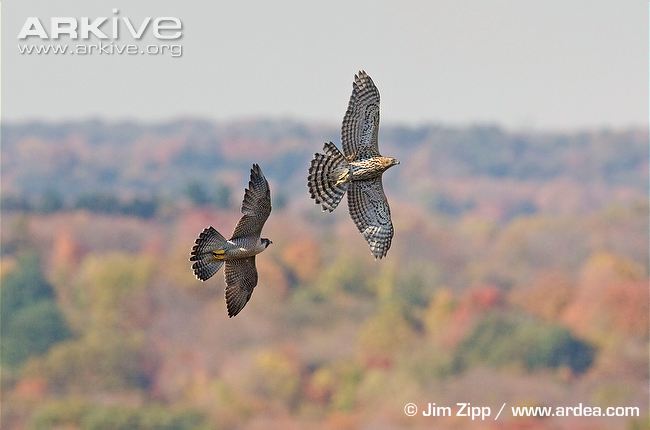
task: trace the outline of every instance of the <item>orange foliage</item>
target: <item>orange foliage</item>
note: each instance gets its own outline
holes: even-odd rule
[[[444,333],[450,317],[456,306],[456,301],[451,291],[446,288],[439,288],[433,295],[430,301],[425,314],[424,320],[427,331],[434,339],[440,338],[440,335]]]
[[[50,265],[57,270],[68,270],[79,264],[84,254],[82,245],[74,237],[69,230],[65,229],[56,233],[54,240],[52,251],[50,255]]]
[[[648,283],[644,277],[642,268],[632,262],[611,254],[601,253],[591,257],[583,268],[575,298],[562,317],[565,323],[579,333],[602,345],[616,343],[618,335],[629,336],[645,339],[648,335]]]
[[[72,183],[63,180],[56,191],[66,195],[65,209],[54,213],[4,211],[2,275],[10,273],[20,252],[31,247],[40,251],[48,279],[55,284],[56,300],[78,337],[30,359],[33,371],[8,369],[7,409],[23,421],[9,428],[25,428],[41,408],[65,399],[61,393],[76,393],[98,403],[118,402],[133,392],[143,403],[160,402],[166,407],[188,406],[209,417],[211,428],[319,428],[344,429],[394,427],[498,428],[532,430],[550,427],[578,429],[610,424],[577,419],[505,419],[490,423],[405,420],[398,400],[484,403],[527,400],[557,404],[595,400],[611,391],[620,404],[638,404],[647,398],[648,289],[647,284],[647,186],[633,182],[647,176],[647,132],[615,134],[618,145],[608,135],[567,137],[568,141],[559,145],[488,130],[460,131],[423,127],[421,141],[400,146],[400,130],[394,132],[393,152],[408,168],[392,169],[385,182],[396,232],[388,260],[374,261],[348,215],[344,203],[334,214],[324,215],[305,194],[305,169],[313,149],[314,135],[323,136],[323,129],[306,127],[299,137],[289,129],[283,131],[250,121],[213,128],[182,121],[164,132],[111,132],[100,138],[113,125],[91,124],[50,136],[26,128],[3,146],[3,189],[38,202],[40,197],[21,183],[57,185],[50,179],[73,172],[84,186],[65,189]],[[210,224],[228,238],[241,214],[238,209],[250,161],[261,162],[271,183],[273,199],[284,193],[287,206],[275,208],[263,232],[276,243],[258,259],[259,285],[246,309],[234,319],[226,317],[223,301],[223,270],[204,285],[193,276],[188,254],[197,235]],[[502,311],[529,314],[567,328],[598,345],[594,365],[586,374],[573,374],[568,370],[483,369],[479,366],[454,373],[456,346],[486,313]],[[74,198],[97,184],[122,199],[146,193],[161,197],[161,211],[149,218],[74,210]],[[232,209],[192,208],[177,189],[190,176],[209,183],[215,179],[233,188]],[[220,167],[195,160],[219,154]],[[485,281],[511,288],[507,303],[502,290]],[[430,196],[448,196],[446,206]],[[395,414],[404,421],[380,421]],[[559,136],[540,137],[556,143]]]
[[[466,304],[477,312],[482,312],[490,310],[502,304],[503,302],[503,295],[499,289],[491,285],[484,285],[482,286],[473,288],[468,291],[465,300],[461,300],[461,305]]]
[[[289,281],[282,267],[272,259],[265,256],[256,259],[256,264],[260,278],[259,285],[266,289],[267,288],[275,293],[277,299],[281,299],[286,297],[289,291]]]
[[[352,430],[360,428],[360,417],[357,415],[347,414],[336,412],[329,415],[325,423],[325,427],[328,429],[343,430]]]
[[[6,257],[0,260],[0,278],[4,277],[7,274],[14,270],[16,265],[16,260],[13,258],[9,257],[9,258]]]
[[[399,308],[392,304],[386,304],[374,315],[363,324],[360,329],[358,342],[361,359],[368,368],[391,368],[400,348],[408,344],[413,340],[414,334],[412,329]]]
[[[527,312],[531,314],[550,321],[557,320],[571,300],[573,293],[573,287],[569,278],[565,275],[559,272],[540,273],[532,282],[529,288],[516,289],[511,293],[510,298],[512,303],[522,308]]]
[[[305,282],[312,280],[317,276],[321,261],[320,248],[318,242],[311,238],[301,238],[290,243],[285,247],[282,257],[287,266],[294,272],[300,281]]]
[[[335,379],[333,372],[327,368],[321,368],[313,373],[308,380],[304,389],[304,395],[313,402],[325,405],[328,403],[334,391]]]
[[[220,232],[224,237],[229,238],[231,233],[234,229],[239,215],[230,210],[224,211],[220,211],[215,209],[199,208],[195,208],[183,212],[180,217],[175,234],[176,239],[186,245],[189,253],[191,246],[203,229],[212,226]]]
[[[601,344],[613,341],[615,336],[619,334],[625,337],[648,338],[648,315],[650,310],[648,303],[648,283],[644,281],[626,282],[609,284],[592,290],[591,296],[583,301],[579,300],[586,297],[585,291],[570,305],[564,315],[564,320],[566,324],[577,332]]]
[[[483,285],[468,289],[457,301],[449,317],[449,321],[446,325],[446,330],[440,338],[443,344],[448,347],[455,347],[473,326],[476,320],[489,311],[500,307],[504,302],[504,297],[502,292],[497,288],[491,285]]]
[[[47,382],[45,378],[39,377],[25,377],[19,381],[14,390],[15,395],[19,398],[26,400],[38,400],[43,399],[47,391]]]

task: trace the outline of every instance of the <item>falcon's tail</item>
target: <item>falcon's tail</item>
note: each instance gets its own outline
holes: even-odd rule
[[[203,231],[196,240],[191,252],[190,261],[194,261],[192,268],[196,277],[201,280],[205,281],[214,275],[221,267],[224,261],[222,256],[225,252],[225,247],[227,240],[215,229],[212,226],[203,230]]]
[[[308,186],[311,198],[325,210],[332,212],[337,206],[348,189],[351,174],[349,164],[345,157],[332,142],[324,143],[324,150],[325,154],[316,153],[311,163],[308,178]]]

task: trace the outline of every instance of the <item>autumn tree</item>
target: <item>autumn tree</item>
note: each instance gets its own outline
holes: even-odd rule
[[[401,351],[415,339],[415,334],[411,326],[403,314],[402,306],[395,303],[385,303],[378,309],[376,313],[363,323],[359,330],[358,347],[361,360],[369,367],[391,367]]]
[[[270,402],[276,402],[288,409],[294,406],[298,398],[301,381],[301,371],[300,364],[295,356],[289,352],[283,351],[263,350],[256,354],[253,365],[250,383],[252,385],[255,395]]]
[[[648,337],[648,289],[643,267],[628,259],[609,253],[601,252],[593,255],[586,261],[581,271],[575,298],[567,308],[563,316],[564,321],[572,328],[600,345],[617,345],[621,339],[630,337],[642,340]]]
[[[0,323],[2,327],[2,347],[0,356],[2,363],[12,366],[18,365],[31,356],[45,353],[51,346],[69,337],[70,333],[66,322],[57,305],[52,287],[44,277],[40,267],[40,262],[37,256],[32,253],[21,257],[16,268],[5,276],[0,291],[0,300],[2,307],[0,318]]]
[[[206,430],[210,428],[205,417],[196,411],[175,407],[171,408],[161,405],[149,405],[142,407],[115,405],[104,405],[94,404],[80,400],[65,400],[55,402],[39,407],[30,421],[30,428],[37,430],[46,430],[54,428],[82,428],[90,430],[131,430],[135,429],[144,430]]]
[[[583,372],[589,368],[593,361],[595,350],[590,344],[573,336],[568,330],[560,326],[546,323],[516,314],[491,313],[481,320],[457,348],[455,358],[455,366],[459,371],[471,365],[484,364],[495,367],[518,366],[528,370],[547,368],[567,367],[576,372]]]
[[[101,390],[109,391],[146,388],[151,380],[152,360],[145,342],[144,329],[149,319],[149,302],[145,291],[152,272],[151,262],[145,257],[135,257],[118,253],[103,255],[90,255],[84,259],[77,274],[70,284],[72,301],[66,309],[76,333],[77,338],[59,344],[40,360],[33,362],[27,370],[27,374],[46,378],[50,391],[60,393],[83,393]]]
[[[285,246],[282,255],[282,259],[285,264],[286,269],[291,272],[298,282],[305,283],[315,279],[321,266],[321,255],[320,246],[318,242],[312,238],[308,237],[304,237],[293,241]]]

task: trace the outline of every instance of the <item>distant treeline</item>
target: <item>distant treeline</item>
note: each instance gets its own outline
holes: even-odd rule
[[[50,213],[80,209],[87,210],[94,213],[118,214],[143,218],[151,218],[156,215],[160,206],[160,199],[156,197],[122,199],[113,194],[102,192],[82,194],[71,203],[67,203],[59,192],[52,190],[48,190],[39,197],[35,198],[28,198],[23,195],[10,194],[1,196],[0,206],[3,211],[12,212]]]
[[[29,196],[10,193],[4,193],[0,199],[0,207],[3,211],[12,212],[49,213],[74,210],[86,210],[94,213],[109,214],[116,214],[147,219],[155,217],[163,206],[172,206],[174,202],[166,200],[157,195],[143,196],[128,198],[121,197],[117,194],[103,191],[84,193],[73,199],[66,199],[62,193],[55,189],[49,188],[39,195]],[[227,186],[219,183],[211,193],[203,184],[196,181],[192,181],[187,184],[181,197],[185,201],[194,206],[215,206],[221,208],[229,207],[230,203],[231,189]]]
[[[194,120],[180,120],[151,125],[132,122],[106,122],[97,120],[80,122],[3,124],[2,177],[15,191],[32,197],[41,194],[54,183],[69,196],[76,196],[96,190],[119,190],[133,195],[152,194],[174,197],[185,191],[188,183],[199,178],[203,185],[226,180],[232,185],[254,161],[263,163],[264,173],[272,181],[282,182],[284,188],[304,188],[306,166],[325,141],[340,143],[339,126],[327,126],[291,121],[238,121],[223,123]],[[532,132],[510,132],[495,126],[477,126],[454,128],[433,124],[411,127],[385,125],[379,132],[383,151],[402,160],[401,168],[391,172],[392,180],[387,184],[398,189],[420,185],[421,194],[413,197],[423,198],[427,185],[445,179],[481,178],[532,183],[546,182],[560,178],[579,183],[629,187],[645,192],[648,161],[647,131],[634,129],[619,131],[601,130],[567,133]]]

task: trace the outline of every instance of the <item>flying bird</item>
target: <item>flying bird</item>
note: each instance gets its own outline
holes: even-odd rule
[[[231,238],[227,240],[215,229],[211,226],[205,229],[196,240],[191,252],[190,261],[194,262],[192,268],[196,277],[201,281],[205,281],[212,277],[221,267],[225,263],[225,279],[226,283],[225,296],[229,318],[237,315],[243,308],[249,300],[258,281],[258,275],[255,263],[255,256],[265,250],[272,242],[266,238],[261,238],[261,231],[271,211],[271,202],[269,185],[260,168],[257,164],[253,164],[251,171],[248,187],[245,191],[241,209],[243,215],[236,226]]]
[[[325,143],[323,148],[324,154],[316,153],[311,163],[308,176],[308,186],[311,197],[326,211],[333,212],[347,191],[349,212],[358,229],[368,243],[371,251],[375,258],[385,257],[390,247],[394,232],[388,202],[382,186],[382,174],[389,168],[400,163],[396,158],[381,156],[378,147],[379,111],[380,95],[371,78],[364,71],[360,71],[355,77],[348,107],[343,120],[341,138],[344,155],[332,142]]]

